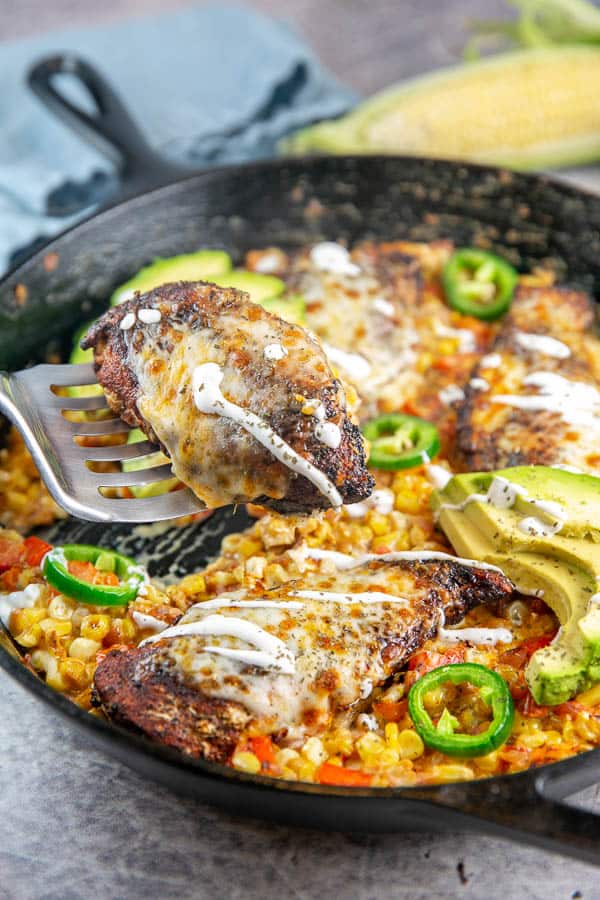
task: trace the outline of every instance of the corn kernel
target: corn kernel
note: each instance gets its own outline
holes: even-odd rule
[[[387,516],[377,513],[372,513],[369,517],[369,526],[374,534],[378,536],[385,534],[389,531],[390,523]]]
[[[401,758],[413,760],[423,755],[425,749],[424,744],[420,736],[413,729],[404,729],[398,736],[398,750]]]
[[[450,763],[434,767],[433,774],[435,778],[443,782],[458,781],[466,781],[473,780],[474,776],[474,772],[469,766],[456,763]]]
[[[291,748],[284,748],[276,752],[275,759],[277,765],[283,768],[289,766],[290,762],[299,759],[299,753]]]
[[[112,624],[110,616],[101,614],[88,615],[82,620],[80,629],[81,637],[95,641],[101,642],[108,633]]]
[[[32,648],[38,645],[42,638],[43,633],[39,624],[33,624],[30,628],[18,633],[19,634],[14,635],[14,640],[23,647],[28,648]]]
[[[293,781],[297,781],[297,775],[293,770],[286,767],[283,767],[281,771],[282,777],[287,780]]]
[[[204,576],[199,574],[189,575],[182,579],[180,586],[186,593],[195,594],[204,593],[206,590],[206,582]]]
[[[10,618],[10,629],[12,634],[26,631],[43,620],[47,615],[47,610],[39,608],[26,608],[13,611]]]
[[[74,639],[70,645],[68,653],[69,657],[83,660],[85,662],[95,660],[97,654],[103,645],[99,642],[88,638],[80,637]]]
[[[58,666],[58,661],[50,652],[42,650],[38,650],[31,654],[31,662],[34,668],[45,673],[46,677],[46,683],[52,688],[59,691],[64,691],[66,688],[66,684],[59,671]]]
[[[267,562],[265,557],[257,556],[252,556],[246,560],[246,573],[250,576],[261,579],[264,575]]]
[[[374,759],[385,749],[385,743],[381,737],[371,732],[367,732],[356,741],[356,748],[363,762],[372,763]]]
[[[335,755],[340,754],[343,756],[351,756],[353,749],[353,739],[352,732],[346,728],[338,728],[333,732],[325,736],[324,741],[325,748],[329,754]]]
[[[315,737],[310,737],[305,743],[302,749],[302,755],[312,762],[316,766],[320,765],[327,758],[327,754],[320,739]]]
[[[76,603],[60,594],[54,597],[53,597],[48,606],[48,613],[51,617],[61,619],[71,619],[73,613],[76,608]]]
[[[52,635],[59,637],[65,637],[71,634],[72,630],[72,624],[69,620],[61,619],[47,618],[43,619],[40,623],[40,627],[48,639]]]
[[[532,733],[524,732],[519,735],[519,742],[529,749],[534,749],[543,746],[546,742],[546,733],[539,731],[533,731]]]
[[[248,751],[239,751],[234,753],[232,759],[232,763],[235,768],[241,771],[253,774],[259,773],[261,769],[261,764],[256,755]]]
[[[399,731],[397,723],[393,722],[388,722],[385,727],[385,740],[389,747],[396,750],[398,749],[398,745]]]
[[[86,665],[82,660],[74,658],[67,658],[59,661],[58,668],[60,674],[70,685],[81,689],[85,687],[89,682]]]
[[[576,701],[586,706],[594,706],[600,703],[600,683],[590,689],[580,694],[576,697]]]

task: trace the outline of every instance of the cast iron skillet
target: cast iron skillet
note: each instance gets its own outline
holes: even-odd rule
[[[600,199],[544,178],[443,161],[392,157],[350,157],[272,161],[191,174],[159,158],[148,146],[113,92],[89,66],[74,58],[61,56],[43,61],[31,72],[31,85],[46,104],[119,163],[125,200],[99,213],[54,240],[8,275],[0,285],[0,368],[13,368],[43,357],[49,348],[69,340],[75,327],[101,309],[112,289],[157,255],[167,256],[207,246],[227,249],[238,260],[248,248],[272,245],[295,247],[323,239],[453,238],[457,243],[491,246],[525,270],[541,262],[555,267],[561,277],[596,292],[600,282]],[[90,738],[132,768],[175,789],[239,813],[327,829],[363,831],[442,830],[474,829],[528,842],[592,862],[599,860],[600,824],[596,816],[565,804],[562,800],[600,778],[600,749],[529,772],[473,782],[401,789],[346,789],[283,782],[189,759],[94,718],[45,685],[19,662],[14,649],[5,636],[0,642],[0,666],[23,685],[86,732]],[[54,540],[80,540],[126,548],[142,555],[155,575],[201,567],[217,551],[220,537],[245,525],[245,514],[222,511],[201,524],[162,536],[135,540],[123,529],[67,521],[53,531]],[[73,72],[88,88],[99,108],[91,117],[71,106],[52,83],[55,73]]]

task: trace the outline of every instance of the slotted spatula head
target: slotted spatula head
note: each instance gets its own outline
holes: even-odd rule
[[[170,464],[158,465],[150,457],[146,467],[141,460],[160,449],[148,441],[126,443],[130,427],[108,409],[104,394],[78,388],[98,384],[92,363],[76,365],[40,365],[11,374],[0,373],[0,408],[19,430],[49,491],[58,504],[72,516],[98,522],[146,523],[181,517],[203,511],[206,507],[187,487],[154,496],[137,497],[118,489],[159,482],[173,477]],[[140,460],[139,467],[132,471],[122,471],[121,462],[134,459]]]

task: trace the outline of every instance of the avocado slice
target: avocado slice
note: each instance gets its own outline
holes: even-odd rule
[[[69,359],[69,363],[74,364],[79,364],[88,363],[93,361],[93,349],[83,350],[80,345],[81,340],[93,323],[91,320],[79,328],[75,333],[73,339],[73,347]],[[102,388],[98,385],[84,385],[86,386],[68,387],[68,395],[72,397],[87,397],[99,395],[103,393]]]
[[[269,298],[260,303],[263,308],[284,320],[293,324],[302,325],[306,324],[306,305],[303,296],[296,294],[286,296]]]
[[[177,478],[170,478],[164,480],[143,485],[131,485],[129,489],[136,498],[157,496],[171,491],[179,482]],[[137,471],[144,468],[151,468],[168,463],[170,461],[160,450],[145,456],[125,460],[121,462],[122,471],[127,472]],[[131,444],[146,440],[146,437],[140,429],[134,428],[129,433],[127,443]]]
[[[237,269],[214,278],[214,283],[222,287],[231,287],[248,293],[252,302],[264,305],[265,301],[273,299],[283,294],[285,290],[285,283],[278,277],[241,269]]]
[[[132,296],[135,290],[143,293],[168,282],[206,280],[211,281],[229,271],[232,266],[231,258],[225,251],[209,250],[201,250],[194,253],[186,254],[168,258],[157,258],[149,265],[143,268],[131,279],[117,288],[111,296],[110,306],[117,305]]]
[[[526,671],[527,681],[535,701],[546,706],[562,703],[600,679],[600,604],[594,599],[599,590],[600,566],[600,479],[590,475],[578,474],[547,467],[516,467],[489,473],[470,473],[454,476],[443,490],[434,492],[432,502],[441,526],[458,554],[491,563],[500,567],[522,592],[542,596],[558,617],[561,628],[553,644],[534,653]],[[540,526],[543,533],[530,533],[526,519]]]

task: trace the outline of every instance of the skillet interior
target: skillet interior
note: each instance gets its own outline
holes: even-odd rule
[[[14,368],[45,357],[48,351],[67,346],[76,327],[102,308],[114,287],[156,256],[168,256],[206,246],[225,248],[238,260],[248,248],[275,244],[287,249],[323,239],[453,238],[456,243],[491,247],[527,270],[542,262],[556,270],[560,279],[595,290],[600,283],[600,199],[541,178],[440,161],[397,158],[350,157],[278,162],[212,171],[154,191],[107,210],[61,236],[8,276],[0,288],[0,368]],[[130,764],[178,788],[249,812],[256,801],[263,816],[359,830],[391,830],[433,823],[431,810],[415,804],[418,799],[440,803],[446,812],[457,809],[486,818],[489,827],[531,829],[538,844],[556,840],[559,830],[567,851],[588,858],[597,852],[600,831],[593,816],[553,805],[549,796],[560,796],[597,778],[599,750],[553,766],[550,779],[541,771],[495,779],[493,791],[482,782],[423,789],[323,789],[308,785],[290,786],[186,760],[104,725],[46,687],[2,649],[0,664]],[[217,513],[208,523],[132,545],[128,529],[67,521],[53,530],[54,540],[103,544],[144,556],[152,574],[178,576],[201,566],[216,553],[221,536],[245,526],[245,514]],[[456,827],[456,820],[434,812],[436,826]],[[186,546],[185,554],[178,558],[177,547]],[[289,790],[297,798],[289,804]]]

